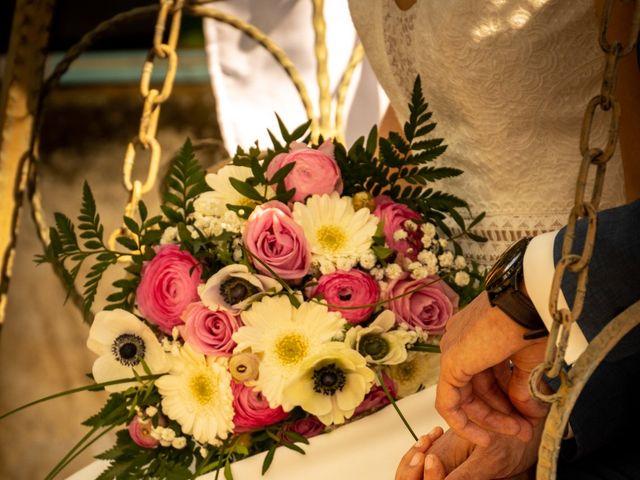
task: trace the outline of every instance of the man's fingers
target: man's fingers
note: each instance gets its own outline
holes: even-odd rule
[[[484,446],[488,446],[490,442],[489,434],[483,429],[471,421],[462,406],[467,397],[472,394],[471,386],[470,384],[462,389],[457,388],[442,381],[442,377],[437,388],[437,394],[435,404],[436,409],[453,430],[462,437],[473,443]]]
[[[432,454],[427,454],[425,458],[423,480],[445,480],[445,470],[444,466],[440,460],[436,455]]]
[[[492,408],[484,401],[479,397],[475,397],[470,401],[462,405],[462,409],[470,420],[482,428],[507,435],[517,435],[520,431],[522,427],[520,420],[524,420],[521,416],[514,412],[506,414]]]
[[[417,442],[408,450],[402,458],[396,472],[395,480],[422,480],[424,472],[425,453],[443,433],[442,427],[435,427],[430,433],[419,438]]]
[[[474,376],[471,381],[474,393],[480,397],[492,408],[503,413],[508,414],[512,413],[514,409],[505,392],[501,387],[493,369],[488,369]]]

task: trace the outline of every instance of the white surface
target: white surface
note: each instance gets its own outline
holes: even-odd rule
[[[554,320],[549,312],[549,298],[555,270],[553,251],[554,243],[558,231],[543,234],[533,238],[526,251],[523,262],[524,279],[528,295],[549,331]],[[571,327],[565,359],[572,365],[587,347],[588,343],[578,324],[574,323]],[[568,308],[567,302],[561,290],[558,300],[558,307],[562,309]]]
[[[394,477],[397,464],[402,456],[414,441],[392,406],[388,406],[375,414],[339,428],[333,432],[310,439],[310,445],[305,446],[306,455],[302,455],[285,448],[278,449],[270,469],[263,478],[260,474],[264,453],[233,464],[234,480],[254,480],[262,478],[269,480],[326,480],[353,480],[357,479],[378,480],[389,480]],[[434,409],[435,392],[436,386],[398,401],[399,407],[418,436],[428,433],[435,425],[447,426]],[[71,476],[67,480],[93,480],[105,469],[105,462],[97,461]],[[204,480],[213,480],[215,473],[200,477]]]

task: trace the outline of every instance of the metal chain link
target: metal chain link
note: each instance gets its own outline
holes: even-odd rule
[[[597,226],[597,213],[602,192],[607,163],[613,155],[617,144],[620,115],[620,106],[615,94],[619,60],[630,53],[636,44],[640,26],[640,1],[636,1],[634,13],[631,19],[631,29],[625,45],[617,40],[610,42],[607,34],[615,0],[606,0],[600,27],[599,43],[606,57],[601,92],[590,100],[585,111],[580,138],[580,152],[582,156],[576,187],[575,202],[569,216],[562,248],[562,256],[556,267],[550,294],[549,308],[553,319],[546,350],[544,362],[534,369],[530,381],[531,394],[540,401],[551,402],[559,400],[561,394],[544,395],[538,387],[543,374],[550,378],[560,377],[561,382],[567,381],[562,369],[571,326],[581,314],[585,298],[589,264],[593,251]],[[606,144],[600,147],[591,145],[591,131],[594,117],[598,108],[609,115],[609,134]],[[562,281],[567,271],[577,274],[577,287],[574,302],[570,309],[559,308],[559,299]],[[588,222],[584,245],[581,252],[574,255],[573,251],[577,221],[582,218],[586,218]],[[591,193],[587,192],[588,179],[592,169],[595,169],[595,178]]]
[[[125,208],[125,215],[130,217],[134,216],[137,210],[138,203],[144,194],[152,190],[157,179],[161,154],[161,147],[156,137],[161,104],[168,100],[172,92],[178,65],[178,55],[176,50],[179,38],[184,0],[160,0],[160,6],[154,32],[153,45],[149,52],[145,61],[140,83],[140,91],[144,99],[144,103],[137,136],[128,143],[123,163],[123,183],[129,194],[129,200]],[[149,152],[150,157],[146,178],[142,180],[133,178],[133,171],[136,160],[137,147]],[[151,87],[151,80],[156,58],[167,60],[167,69],[160,89]],[[127,228],[123,225],[112,233],[109,239],[110,248],[114,248],[118,236],[130,234]],[[170,15],[171,19],[168,36],[165,43],[165,29]]]

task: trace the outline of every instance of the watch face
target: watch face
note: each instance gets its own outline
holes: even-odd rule
[[[504,283],[509,280],[520,264],[524,252],[529,242],[529,238],[522,238],[506,250],[496,262],[487,275],[486,282],[486,286],[487,290],[501,289]]]

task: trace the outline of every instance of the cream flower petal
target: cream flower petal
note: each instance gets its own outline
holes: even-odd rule
[[[96,354],[101,355],[110,352],[113,340],[119,335],[123,333],[139,334],[145,325],[136,317],[130,313],[120,309],[116,309],[111,311],[105,310],[98,312],[95,317],[90,331],[90,335],[87,341],[87,347]]]
[[[101,383],[113,380],[125,379],[134,377],[133,368],[122,365],[110,356],[105,355],[97,358],[92,367],[92,375],[97,383]],[[105,390],[112,392],[118,392],[123,391],[137,384],[137,382],[130,382],[128,383],[118,384],[105,387]]]

